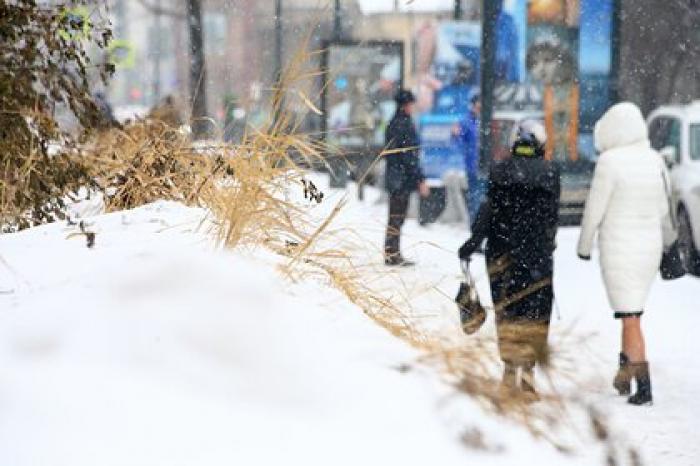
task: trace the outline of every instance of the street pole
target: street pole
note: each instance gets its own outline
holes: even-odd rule
[[[332,156],[329,162],[330,172],[329,186],[332,188],[345,188],[347,185],[347,165],[343,156]],[[338,41],[342,38],[341,19],[341,9],[340,0],[335,0],[334,5],[333,28],[333,40]]]
[[[462,4],[462,0],[455,0],[454,3],[454,12],[453,17],[455,21],[458,21],[462,19],[463,15]]]
[[[612,24],[611,39],[611,59],[610,82],[609,98],[611,103],[617,103],[620,99],[620,74],[621,52],[621,26],[622,4],[622,0],[613,0]]]
[[[161,0],[156,0],[155,6],[156,10],[154,16],[153,48],[153,81],[152,85],[153,99],[153,103],[156,105],[160,97],[161,89],[160,90],[161,62],[161,26],[160,22],[161,16]]]
[[[481,169],[486,171],[490,170],[492,148],[493,144],[491,132],[491,124],[493,115],[495,80],[495,58],[497,42],[497,21],[500,14],[500,2],[489,0],[482,0],[482,42],[481,65],[481,100],[482,104],[481,113],[480,138],[480,154],[479,165]]]
[[[127,21],[126,0],[117,0],[114,11],[115,13],[116,23],[114,29],[114,38],[121,40],[126,40],[128,32],[126,22]],[[126,72],[122,72],[115,75],[115,81],[118,85],[117,95],[118,103],[128,102],[129,98],[129,85],[130,81],[127,77],[128,71]]]
[[[339,40],[342,34],[341,17],[341,7],[340,0],[335,0],[334,5],[334,16],[333,35],[335,40]]]
[[[206,98],[206,83],[203,29],[200,0],[187,0],[187,12],[190,48],[190,57],[191,61],[190,72],[190,94],[192,114],[192,125],[193,135],[195,139],[200,139],[204,137],[206,132],[207,122],[203,119],[207,117]]]
[[[282,0],[275,0],[275,20],[274,24],[275,32],[275,61],[274,66],[275,80],[279,81],[282,73],[282,31]]]

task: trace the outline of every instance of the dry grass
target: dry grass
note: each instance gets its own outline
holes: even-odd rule
[[[217,160],[202,156],[190,142],[187,134],[160,121],[148,120],[138,120],[126,126],[123,130],[118,129],[102,132],[95,138],[85,157],[89,160],[89,168],[92,179],[105,194],[106,207],[108,211],[128,209],[161,199],[174,200],[190,204],[197,202],[197,189],[215,177],[217,168]]]
[[[249,130],[241,143],[234,146],[211,142],[205,145],[192,144],[184,133],[163,123],[148,120],[136,121],[122,130],[114,130],[101,134],[91,147],[89,156],[91,173],[106,195],[107,208],[111,211],[131,208],[161,199],[173,200],[207,208],[214,235],[220,245],[227,248],[247,248],[264,247],[288,258],[281,272],[290,280],[322,279],[392,334],[419,349],[424,355],[419,363],[439,368],[456,388],[483,402],[484,406],[523,421],[541,435],[529,416],[538,416],[516,397],[504,397],[498,389],[498,379],[493,372],[496,362],[493,341],[478,337],[456,343],[422,331],[407,311],[410,301],[409,289],[390,298],[381,290],[373,289],[373,278],[379,272],[353,259],[352,251],[368,247],[356,232],[334,230],[332,224],[344,206],[341,200],[324,219],[312,216],[307,206],[317,201],[300,198],[299,194],[308,188],[305,171],[298,162],[305,166],[323,164],[326,147],[305,135],[295,134],[296,121],[280,106],[297,98],[310,107],[309,97],[301,96],[293,87],[293,65],[274,92],[273,103],[277,118],[263,131]]]
[[[296,100],[313,112],[318,112],[310,98],[294,87],[296,83],[314,76],[303,65],[309,57],[301,53],[293,59],[272,97],[274,118],[264,130],[249,130],[241,143],[234,146],[216,142],[193,144],[183,132],[164,123],[148,120],[136,121],[122,130],[103,132],[82,155],[96,184],[104,191],[108,210],[128,209],[164,198],[203,207],[210,212],[213,233],[221,246],[228,248],[267,248],[288,259],[280,272],[289,280],[320,279],[340,292],[367,315],[392,334],[420,350],[422,357],[416,363],[436,368],[458,391],[468,394],[488,409],[521,423],[537,436],[547,439],[563,451],[569,449],[558,441],[557,428],[568,421],[567,400],[555,394],[542,395],[543,400],[534,408],[519,397],[499,390],[500,375],[494,339],[481,336],[458,340],[423,331],[409,313],[411,296],[408,290],[393,297],[374,287],[377,271],[353,258],[353,250],[369,247],[356,232],[333,229],[333,222],[344,207],[341,201],[323,219],[314,218],[307,206],[321,201],[322,197],[307,181],[304,167],[326,163],[323,155],[329,149],[310,137],[297,133],[298,124],[284,106]],[[484,445],[481,438],[472,433],[467,444]],[[559,376],[557,367],[549,366],[547,376]],[[599,415],[593,425],[605,426]],[[600,441],[609,441],[609,435]]]

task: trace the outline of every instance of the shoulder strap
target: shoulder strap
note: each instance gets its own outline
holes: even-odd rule
[[[673,194],[671,188],[671,183],[668,178],[668,174],[666,170],[662,167],[661,173],[664,184],[664,188],[668,204],[669,210],[669,216],[674,230],[678,230],[678,221],[676,212],[673,204]]]

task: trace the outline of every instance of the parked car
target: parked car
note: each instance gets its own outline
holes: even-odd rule
[[[652,145],[664,158],[671,174],[673,198],[679,221],[679,243],[682,257],[689,272],[700,276],[700,106],[700,100],[691,104],[679,106],[662,106],[652,112],[647,121]]]

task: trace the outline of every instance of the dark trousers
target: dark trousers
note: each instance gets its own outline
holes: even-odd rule
[[[400,255],[400,240],[401,228],[405,220],[409,203],[410,193],[398,192],[400,193],[389,193],[389,214],[385,240],[385,256],[388,257]]]

